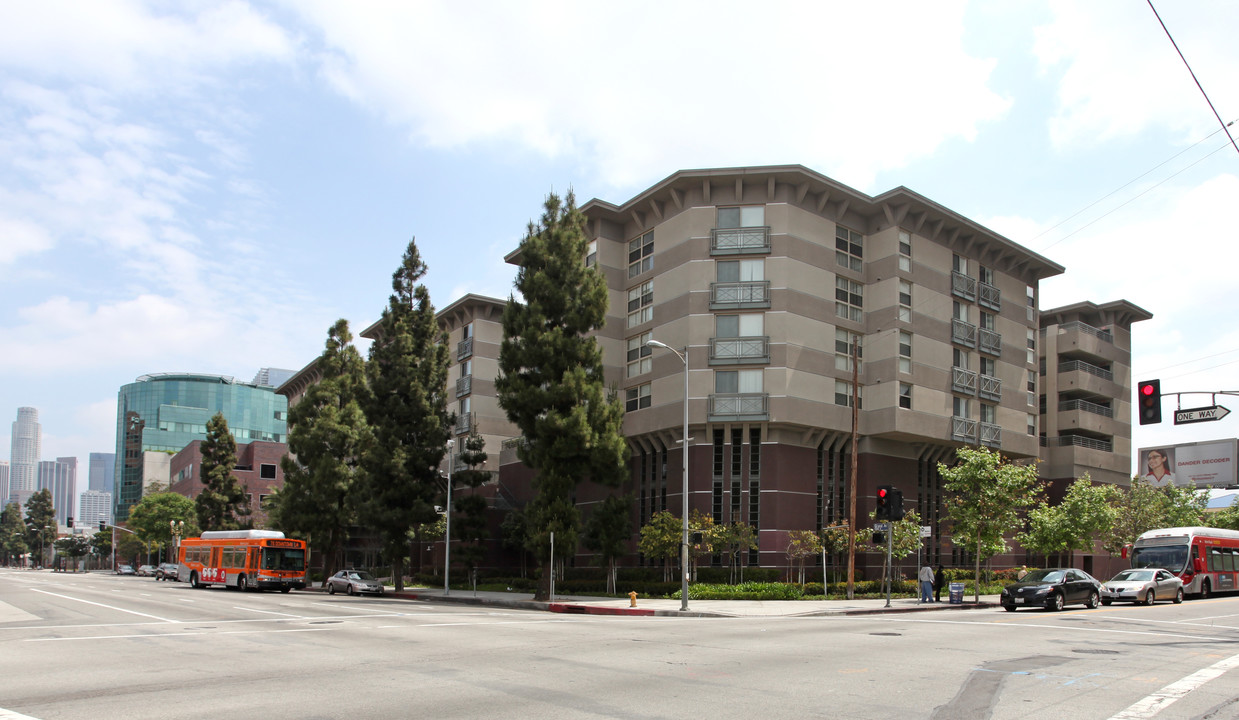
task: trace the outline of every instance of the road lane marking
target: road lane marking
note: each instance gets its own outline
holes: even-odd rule
[[[1205,683],[1218,677],[1232,669],[1239,667],[1239,654],[1213,664],[1171,684],[1133,704],[1124,710],[1110,718],[1110,720],[1141,720],[1153,717],[1170,705]]]
[[[324,632],[335,628],[298,628],[296,629],[274,630],[245,630],[214,632],[184,632],[97,636],[70,638],[33,638],[25,639],[24,642],[66,642],[117,639],[155,639],[169,637],[212,635],[272,634],[287,633]]]
[[[37,589],[32,589],[32,591],[58,597],[69,600],[97,606],[162,621],[169,623],[177,623],[182,621],[178,621],[149,614],[86,600],[69,596]]]
[[[266,610],[261,610],[253,608],[249,608],[240,606],[233,606],[233,609],[266,614],[283,616],[290,618],[305,619],[305,616]]]
[[[2,708],[0,708],[0,720],[38,720],[35,718]]]
[[[1092,633],[1134,635],[1160,637],[1189,638],[1193,640],[1227,642],[1231,642],[1235,640],[1234,636],[1219,637],[1181,633],[1125,630],[1068,626],[1034,623],[1011,623],[1003,622],[999,623],[979,621],[956,621],[902,618],[890,618],[890,622],[961,625],[986,626],[1008,628],[1032,628],[1062,630],[1083,633]]]

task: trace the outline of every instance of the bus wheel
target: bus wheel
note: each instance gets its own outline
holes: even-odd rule
[[[242,575],[238,575],[236,588],[243,593],[246,589],[246,580],[245,575],[241,574]]]
[[[202,586],[199,581],[199,578],[197,572],[192,572],[190,578],[190,583],[192,588],[197,589],[201,588]]]
[[[1199,594],[1199,599],[1206,599],[1210,597],[1211,591],[1210,582],[1208,579],[1202,580],[1201,591]]]
[[[286,586],[281,588],[281,592],[284,593],[289,593],[291,589],[291,588]]]

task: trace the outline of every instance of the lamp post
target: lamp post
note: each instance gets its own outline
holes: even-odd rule
[[[681,553],[682,574],[681,587],[681,611],[688,611],[689,513],[689,465],[688,434],[689,376],[688,347],[687,342],[682,353],[660,341],[652,340],[647,341],[647,346],[663,348],[672,352],[682,361],[684,368],[684,385],[682,442],[683,452],[682,495],[683,499]]]
[[[184,521],[170,520],[170,531],[172,540],[173,558],[167,562],[179,561],[179,541],[184,531]]]
[[[455,443],[455,439],[448,439],[447,443],[448,453],[447,494],[445,540],[444,596],[450,595],[449,579],[450,575],[450,553],[451,531],[452,491],[452,474],[454,459],[452,451]]]

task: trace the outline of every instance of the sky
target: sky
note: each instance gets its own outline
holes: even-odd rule
[[[872,196],[903,185],[1068,268],[1041,286],[1041,307],[1127,299],[1155,316],[1133,327],[1133,380],[1161,378],[1163,393],[1239,391],[1238,284],[1234,282],[1239,155],[1148,4],[1131,0],[1076,2],[768,2],[623,2],[228,2],[55,1],[4,4],[0,37],[0,459],[8,459],[10,427],[21,405],[39,409],[43,459],[76,455],[83,478],[89,452],[114,452],[117,390],[145,373],[213,372],[248,381],[263,367],[302,368],[320,353],[331,323],[345,317],[357,333],[380,315],[403,251],[413,237],[430,270],[424,281],[440,309],[467,293],[507,298],[515,270],[503,262],[550,191],[620,203],[680,169],[800,164]],[[1224,122],[1239,119],[1239,4],[1228,2],[1158,0],[1156,9]],[[1219,422],[1175,427],[1169,398],[1163,425],[1133,428],[1134,448],[1239,436],[1239,399],[1218,398],[1237,412]],[[1182,408],[1213,405],[1211,395],[1188,395]]]

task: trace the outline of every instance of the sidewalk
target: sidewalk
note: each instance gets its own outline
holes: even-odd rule
[[[409,600],[578,614],[680,617],[792,617],[950,611],[1000,608],[997,595],[981,596],[979,603],[974,603],[971,595],[966,595],[962,604],[951,604],[944,600],[938,603],[921,604],[917,598],[892,598],[888,608],[886,599],[772,601],[740,600],[689,600],[687,611],[681,611],[681,601],[677,599],[638,598],[635,609],[628,599],[581,596],[556,595],[553,602],[534,601],[530,592],[491,592],[454,589],[445,597],[443,589],[409,588],[400,593],[388,592],[385,596]]]

